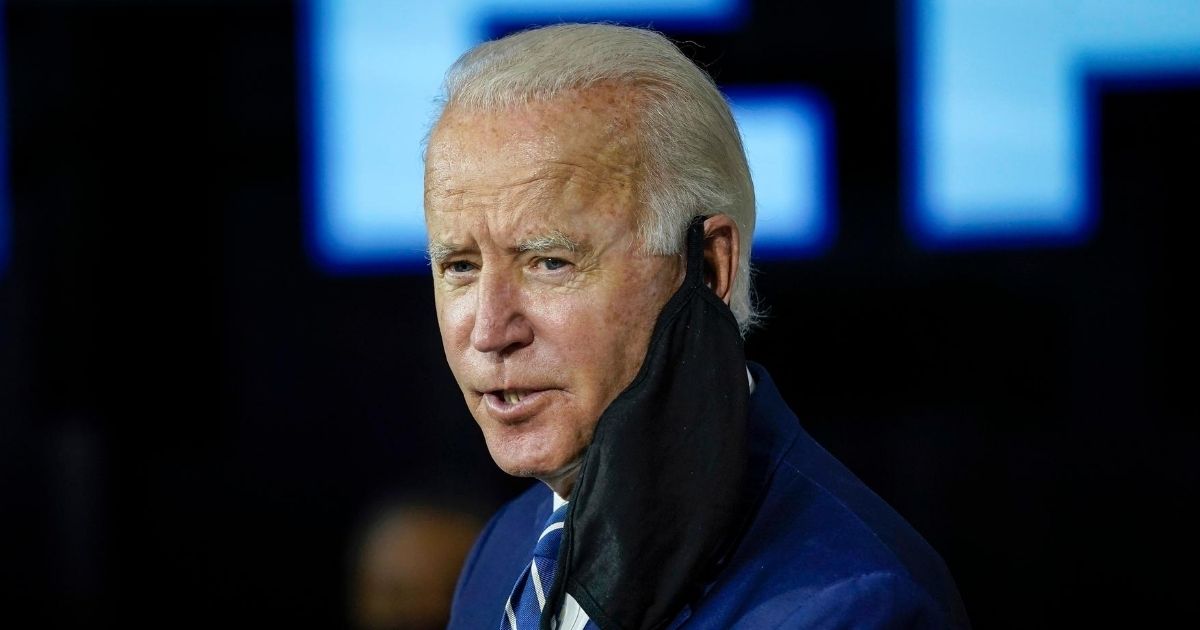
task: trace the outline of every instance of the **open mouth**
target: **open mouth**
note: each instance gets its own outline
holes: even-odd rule
[[[520,419],[543,408],[548,399],[546,398],[547,390],[525,389],[497,389],[481,393],[485,404],[493,416],[499,419],[507,421]]]
[[[529,390],[497,390],[491,393],[512,406],[518,403],[529,394]]]

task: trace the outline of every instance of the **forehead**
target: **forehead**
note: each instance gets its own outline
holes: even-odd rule
[[[628,88],[597,87],[568,93],[544,102],[530,103],[519,108],[490,112],[451,104],[444,113],[430,137],[425,174],[426,210],[436,209],[445,198],[481,188],[500,188],[558,180],[575,180],[579,185],[604,183],[630,185],[635,184],[638,162],[633,105]]]
[[[620,148],[633,149],[637,94],[631,87],[600,85],[588,88],[567,91],[547,100],[535,101],[519,106],[492,111],[466,104],[449,104],[433,130],[430,140],[430,157],[434,158],[464,141],[469,141],[475,149],[468,154],[485,154],[492,149],[515,146],[527,148],[552,140],[553,148],[562,151],[574,149],[596,149],[606,145],[627,145]]]

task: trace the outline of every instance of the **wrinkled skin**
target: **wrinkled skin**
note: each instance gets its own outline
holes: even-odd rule
[[[683,279],[680,258],[645,254],[637,234],[639,166],[630,100],[622,89],[599,87],[495,114],[448,108],[432,134],[426,161],[425,205],[437,315],[448,364],[498,466],[509,474],[541,478],[562,497],[569,497],[580,462],[602,412],[633,379],[641,365],[657,315]]]

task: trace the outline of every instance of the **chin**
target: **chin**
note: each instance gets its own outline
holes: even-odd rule
[[[527,478],[535,478],[549,483],[561,478],[575,471],[581,462],[582,457],[564,458],[558,458],[551,460],[546,460],[538,458],[530,458],[498,456],[493,452],[493,458],[499,468],[511,476]]]
[[[552,445],[547,449],[546,441],[538,440],[518,439],[487,439],[489,452],[499,468],[509,475],[527,478],[535,478],[551,484],[577,470],[587,445],[576,448],[572,445]]]

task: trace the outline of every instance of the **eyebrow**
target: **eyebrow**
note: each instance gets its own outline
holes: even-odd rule
[[[574,253],[580,251],[582,245],[562,232],[556,230],[549,233],[521,240],[513,250],[520,253],[531,252],[543,252],[557,250],[564,250]],[[461,245],[436,240],[430,242],[427,248],[427,257],[431,264],[439,264],[452,255],[464,249]]]
[[[521,252],[542,252],[554,250],[565,250],[573,253],[578,251],[580,247],[579,243],[573,240],[560,231],[553,231],[546,234],[522,240],[516,247],[516,251]]]
[[[431,264],[439,264],[455,252],[462,248],[456,244],[439,241],[431,241],[427,248],[427,257]]]

